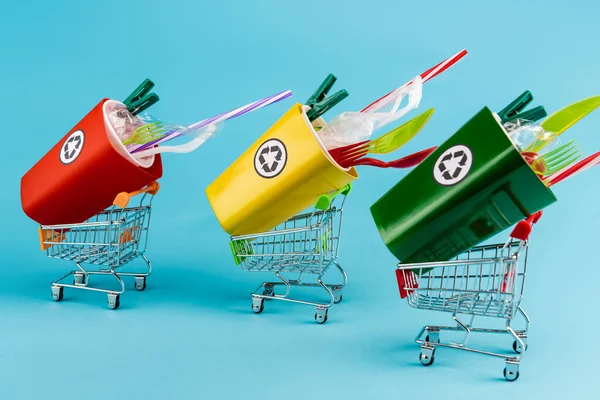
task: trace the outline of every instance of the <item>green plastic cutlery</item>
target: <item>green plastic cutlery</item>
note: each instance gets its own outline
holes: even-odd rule
[[[567,167],[582,157],[582,153],[576,141],[573,140],[545,154],[538,157],[532,157],[533,161],[531,164],[532,169],[538,174],[545,176],[551,175]],[[524,155],[527,159],[529,153]]]
[[[335,149],[329,151],[331,155],[338,163],[343,164],[364,156],[369,153],[380,154],[385,154],[394,151],[402,146],[412,139],[415,135],[419,133],[434,112],[434,109],[430,109],[400,126],[374,140],[356,143]]]
[[[400,126],[372,141],[368,152],[376,154],[384,154],[389,153],[399,148],[408,142],[417,134],[418,134],[434,113],[434,109],[432,108]]]
[[[153,122],[142,126],[135,129],[131,136],[122,142],[124,145],[141,144],[145,144],[161,137],[167,132],[162,122]]]
[[[554,113],[545,119],[541,124],[541,126],[545,131],[554,133],[543,140],[539,140],[535,142],[524,151],[528,152],[532,152],[536,153],[553,140],[580,120],[600,106],[600,96],[594,96],[574,103]]]

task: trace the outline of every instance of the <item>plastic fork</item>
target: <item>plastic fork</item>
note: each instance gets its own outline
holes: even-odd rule
[[[582,154],[576,141],[572,140],[566,144],[559,147],[545,154],[534,159],[531,165],[532,168],[537,174],[545,176],[551,175],[567,167],[580,158],[581,158]]]
[[[329,151],[330,155],[340,164],[344,164],[348,162],[362,157],[369,153],[380,154],[385,154],[393,151],[401,147],[413,138],[426,124],[433,113],[435,109],[429,109],[420,115],[400,126],[374,140],[360,142],[334,149]]]
[[[365,157],[354,160],[352,160],[345,164],[339,164],[345,168],[362,165],[367,165],[382,168],[408,168],[413,167],[419,164],[429,156],[433,152],[437,149],[437,146],[420,151],[401,158],[393,161],[387,162],[377,159]]]
[[[556,173],[544,179],[544,183],[549,187],[558,183],[565,179],[566,179],[586,170],[600,163],[600,151],[594,154],[563,170]]]
[[[131,136],[122,142],[124,145],[141,144],[145,144],[149,142],[157,139],[163,136],[167,132],[162,122],[153,122],[142,126],[135,129]]]

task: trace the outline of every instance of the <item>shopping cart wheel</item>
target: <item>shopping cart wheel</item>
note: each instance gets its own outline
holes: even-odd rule
[[[257,314],[261,313],[264,309],[264,300],[263,298],[259,298],[253,297],[252,300],[252,308],[253,312]]]
[[[74,275],[74,285],[77,286],[85,286],[87,285],[87,281],[85,278],[84,274],[79,272],[76,272]]]
[[[507,365],[504,369],[503,373],[505,378],[509,381],[516,381],[519,377],[519,375],[518,364],[507,363]]]
[[[435,360],[434,353],[435,355],[435,351],[434,349],[432,350],[424,350],[424,351],[420,353],[419,359],[421,363],[425,366],[429,366],[433,364]]]
[[[328,317],[328,311],[327,309],[323,309],[317,308],[317,312],[316,312],[314,317],[316,322],[320,324],[322,324],[326,322]]]
[[[262,294],[265,296],[269,296],[274,297],[275,295],[274,291],[274,287],[271,285],[266,285],[265,284],[264,289]],[[267,300],[267,301],[271,300],[270,298],[266,298],[263,300]]]
[[[119,308],[120,304],[120,295],[118,294],[110,293],[107,295],[108,299],[108,307],[111,309],[115,310]]]
[[[334,303],[336,303],[336,304],[341,302],[343,298],[341,291],[342,290],[335,290],[333,291],[334,297]]]
[[[146,277],[144,276],[136,276],[135,279],[134,285],[136,290],[139,291],[143,291],[146,287]]]
[[[515,340],[512,345],[513,349],[516,353],[522,353],[523,351],[522,347],[518,341],[516,340]],[[527,351],[528,345],[529,344],[525,343],[525,349],[523,350]],[[522,337],[521,339],[524,341],[524,340]]]
[[[430,335],[427,335],[425,338],[425,342],[431,342],[433,341],[431,337],[430,339]],[[437,341],[437,343],[440,343],[440,340],[438,336]]]
[[[63,300],[63,296],[64,288],[60,286],[52,286],[52,298],[57,302]]]

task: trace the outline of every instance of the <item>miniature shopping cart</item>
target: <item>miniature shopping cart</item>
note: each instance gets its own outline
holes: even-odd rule
[[[263,282],[252,294],[252,308],[255,313],[262,313],[265,300],[282,300],[316,307],[315,320],[320,324],[327,322],[329,307],[342,300],[342,290],[347,281],[346,273],[337,261],[342,221],[343,204],[351,189],[349,184],[332,194],[321,196],[317,202],[314,211],[291,218],[271,231],[267,232],[236,236],[231,237],[231,248],[237,265],[241,265],[244,270],[254,272],[273,272],[280,281],[274,282]],[[327,294],[329,302],[319,302],[296,299],[289,297],[292,286],[299,287],[313,287],[322,288]],[[322,278],[333,264],[342,276],[342,282],[338,284],[325,284]],[[304,275],[316,275],[316,283],[303,281]],[[334,197],[343,195],[339,208],[333,205]],[[275,292],[275,287],[282,285],[286,288],[283,294]],[[292,273],[296,279],[285,278],[281,273]]]
[[[113,206],[82,223],[53,225],[42,225],[39,229],[41,247],[50,258],[56,258],[74,262],[78,269],[66,274],[52,283],[52,296],[55,301],[62,301],[64,288],[80,289],[106,293],[108,298],[108,308],[117,309],[120,304],[120,296],[126,289],[121,276],[133,276],[135,280],[135,288],[139,291],[146,289],[146,279],[152,272],[151,263],[145,255],[151,210],[152,199],[159,189],[159,184],[154,182],[143,189],[132,193],[121,192],[115,199]],[[102,275],[114,278],[118,284],[117,288],[90,287],[89,282],[90,275]],[[119,269],[139,257],[145,261],[147,268],[146,272],[126,272]],[[139,206],[127,207],[131,197],[142,194]],[[93,270],[83,268],[82,263],[99,267]],[[72,284],[65,281],[72,276]],[[149,200],[145,200],[150,193]]]
[[[509,334],[514,340],[512,347],[515,353],[523,353],[527,347],[527,334],[530,320],[520,305],[524,291],[528,246],[528,238],[532,226],[541,216],[541,211],[518,223],[505,244],[477,246],[450,261],[407,264],[400,264],[396,272],[401,296],[408,299],[409,305],[414,308],[452,313],[456,326],[424,326],[417,336],[416,342],[421,345],[420,362],[427,366],[433,364],[436,348],[441,347],[465,350],[486,355],[503,358],[505,362],[504,377],[511,382],[519,377],[520,355],[502,354],[466,346],[472,332]],[[473,326],[475,316],[498,318],[506,321],[504,329],[496,329]],[[452,331],[465,334],[461,342],[440,342],[440,331]],[[524,319],[524,329],[516,330],[510,325],[517,314]],[[469,321],[459,319],[458,315],[466,315]]]

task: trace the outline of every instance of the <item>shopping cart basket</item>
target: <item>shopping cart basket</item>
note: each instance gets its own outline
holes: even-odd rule
[[[321,324],[327,321],[329,307],[342,300],[342,289],[347,281],[347,276],[337,260],[341,229],[343,204],[351,189],[350,183],[330,195],[324,195],[319,198],[313,212],[295,216],[274,229],[267,232],[235,236],[231,236],[231,248],[236,264],[241,265],[242,269],[253,272],[273,272],[280,281],[274,282],[263,282],[252,294],[252,308],[255,313],[262,313],[265,300],[282,300],[316,307],[315,320]],[[330,300],[326,303],[297,299],[288,297],[292,286],[317,287],[324,289]],[[338,284],[327,284],[322,281],[323,277],[331,265],[334,265],[342,276],[342,282]],[[316,275],[316,283],[304,282],[303,278],[305,274]],[[284,285],[286,291],[282,294],[275,294],[275,287],[279,285]],[[333,205],[335,196],[343,195],[339,208]],[[293,273],[296,279],[285,278],[281,273]]]
[[[443,347],[464,350],[505,359],[504,377],[511,382],[519,377],[520,356],[513,354],[501,354],[480,349],[467,347],[469,337],[472,332],[492,333],[505,333],[511,335],[514,340],[512,347],[515,353],[523,353],[527,347],[527,333],[530,321],[520,304],[524,292],[528,247],[528,239],[532,224],[537,222],[541,215],[541,211],[518,223],[505,244],[477,246],[465,252],[452,261],[405,264],[398,264],[397,275],[401,297],[408,299],[408,304],[414,308],[452,313],[456,326],[424,326],[417,336],[416,342],[421,345],[420,362],[427,366],[433,364],[436,347]],[[506,321],[504,329],[496,329],[473,326],[475,316],[498,318]],[[440,331],[463,332],[464,336],[461,342],[440,342]],[[510,325],[517,314],[524,318],[524,329],[516,330]],[[458,315],[466,315],[470,317],[469,322],[459,319]]]
[[[152,272],[151,263],[145,255],[151,210],[152,199],[159,189],[159,184],[154,182],[143,189],[130,193],[122,192],[115,198],[113,206],[82,223],[71,224],[43,225],[39,227],[41,249],[51,258],[57,258],[75,262],[78,269],[71,271],[52,283],[52,296],[55,301],[62,301],[64,288],[82,289],[106,293],[108,298],[108,308],[117,309],[120,304],[120,295],[126,290],[121,276],[133,276],[135,280],[135,288],[140,291],[146,289],[146,279]],[[101,275],[113,277],[119,284],[118,289],[95,287],[89,286],[89,275]],[[147,266],[147,272],[126,272],[118,269],[139,257],[143,258]],[[127,207],[132,196],[142,194],[139,206]],[[98,269],[92,270],[84,268],[82,264],[98,265]],[[63,283],[73,275],[73,283]],[[149,200],[144,201],[149,193]]]

